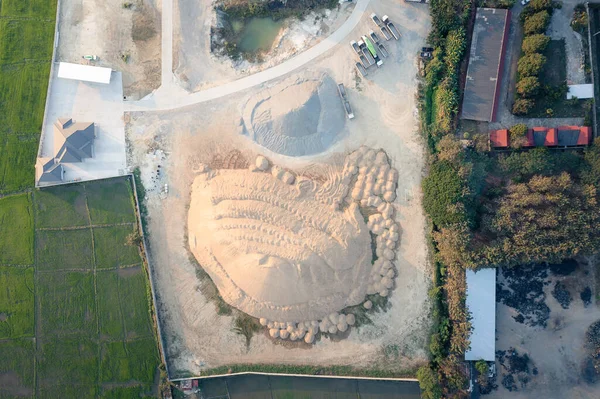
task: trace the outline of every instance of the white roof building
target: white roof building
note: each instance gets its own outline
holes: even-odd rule
[[[594,89],[593,84],[578,84],[576,85],[568,85],[567,99],[572,99],[574,96],[578,99],[586,99],[593,98],[594,94]]]
[[[495,335],[496,313],[496,269],[481,269],[476,272],[468,269],[466,272],[466,303],[468,311],[471,313],[471,320],[472,330],[470,338],[470,347],[465,353],[465,360],[470,361],[475,361],[480,360],[491,361],[495,361]]]
[[[58,77],[60,78],[106,84],[110,84],[112,69],[108,68],[60,62],[58,70]]]

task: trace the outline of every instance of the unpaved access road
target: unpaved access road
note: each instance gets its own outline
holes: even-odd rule
[[[164,0],[162,15],[162,85],[156,92],[139,101],[125,103],[125,111],[171,110],[216,99],[248,89],[289,73],[307,64],[313,60],[329,51],[344,40],[358,24],[371,0],[358,0],[357,4],[349,18],[331,35],[310,49],[276,66],[255,74],[212,88],[194,93],[189,93],[177,85],[173,78],[172,66],[173,36],[173,0]]]

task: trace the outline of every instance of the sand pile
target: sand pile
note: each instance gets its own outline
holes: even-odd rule
[[[399,226],[394,220],[394,209],[390,202],[394,200],[398,172],[391,167],[384,152],[362,147],[347,158],[343,171],[321,184],[271,164],[265,157],[259,156],[248,170],[208,170],[197,176],[193,184],[188,221],[190,248],[200,263],[210,275],[224,300],[244,312],[260,319],[261,324],[267,327],[272,338],[302,339],[311,344],[319,332],[331,334],[345,331],[356,322],[354,315],[337,313],[345,308],[363,303],[367,310],[371,304],[366,295],[387,296],[394,285],[395,270],[393,262],[399,237]],[[375,236],[377,261],[373,262],[371,231]],[[366,222],[360,208],[371,214]]]
[[[330,76],[322,75],[318,77],[302,79],[287,79],[273,87],[264,90],[249,99],[244,108],[243,115],[243,132],[256,142],[274,152],[290,156],[302,156],[316,154],[324,151],[332,145],[337,139],[346,122],[346,116],[339,98],[336,84]]]

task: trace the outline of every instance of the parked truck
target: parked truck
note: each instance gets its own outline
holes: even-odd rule
[[[369,62],[365,56],[361,54],[359,57],[361,62],[365,68],[367,68],[372,65]]]
[[[387,41],[391,40],[393,36],[392,35],[390,31],[387,26],[383,25],[384,26],[380,26],[380,29],[383,35]]]
[[[375,24],[381,27],[381,26],[385,26],[384,25],[377,15],[374,13],[371,14],[371,19],[373,20]]]
[[[388,16],[386,15],[385,14],[382,18],[383,21],[392,34],[396,40],[399,40],[400,36],[401,36],[399,32],[396,28],[394,24],[390,21]]]
[[[371,30],[370,32],[369,30],[369,35],[371,39],[372,39],[375,44],[377,44],[381,41],[375,32]]]
[[[352,40],[350,43],[350,44],[353,49],[359,56],[361,55],[361,51],[356,41]]]
[[[364,41],[359,39],[358,43],[358,47],[359,46],[364,56],[368,61],[369,65],[372,65],[376,63],[376,61],[371,53],[368,49]]]
[[[364,66],[359,62],[357,62],[356,65],[357,70],[360,72],[363,77],[365,77],[367,76],[367,72]]]
[[[366,45],[367,48],[373,57],[377,66],[382,66],[383,62],[379,57],[378,55],[375,47],[369,38],[365,36],[362,36],[362,39]]]
[[[379,51],[385,59],[386,58],[389,56],[389,53],[382,43],[379,43],[377,44],[380,51]]]
[[[343,105],[347,115],[348,119],[353,119],[354,115],[352,109],[348,100],[346,92],[343,84],[339,83],[341,84],[338,84],[338,91]]]

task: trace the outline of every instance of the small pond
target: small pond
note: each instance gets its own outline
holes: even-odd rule
[[[232,26],[237,39],[236,43],[238,48],[243,52],[254,53],[260,51],[266,51],[270,49],[279,33],[283,24],[283,20],[275,21],[270,18],[252,18],[245,21],[232,21]]]

